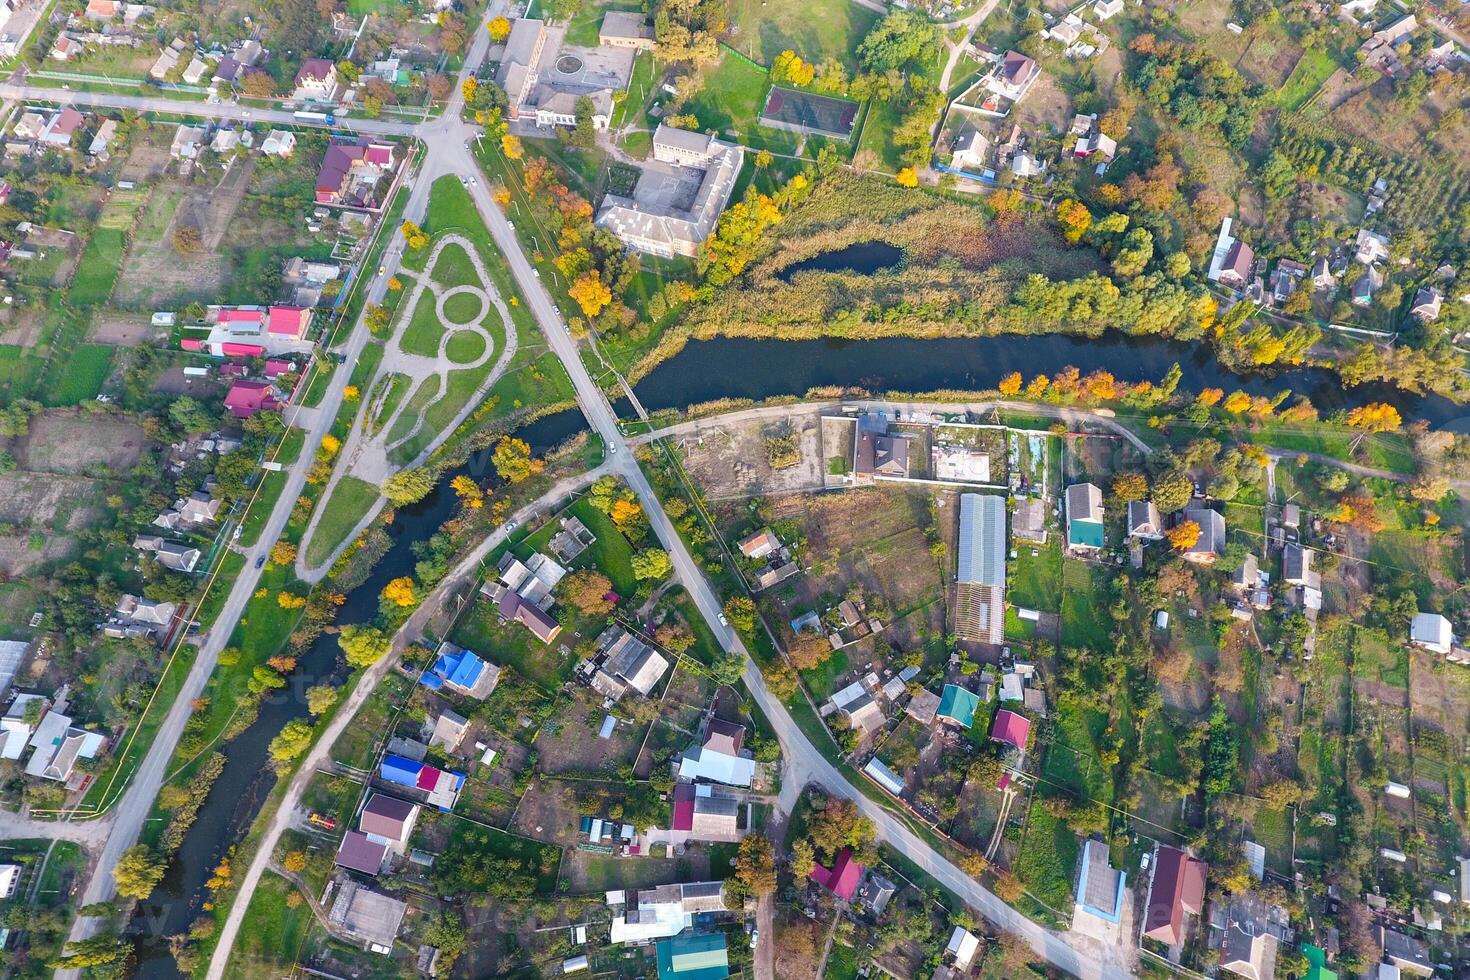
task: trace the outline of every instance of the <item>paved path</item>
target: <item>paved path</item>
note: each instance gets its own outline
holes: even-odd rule
[[[365,672],[345,702],[298,767],[237,888],[207,973],[210,980],[221,978],[254,891],[270,863],[273,851],[283,832],[294,824],[300,799],[317,770],[331,765],[330,750],[381,680],[397,661],[402,650],[421,634],[426,623],[460,587],[475,580],[486,557],[507,536],[503,527],[487,537],[435,588],[395,636],[393,651]],[[543,507],[548,506],[591,484],[607,471],[604,466],[559,482],[535,501],[518,509],[511,517],[519,523]]]
[[[496,355],[496,361],[476,390],[456,413],[403,469],[419,466],[462,424],[505,373],[519,348],[519,339],[508,308],[495,286],[474,244],[462,235],[452,234],[439,239],[420,274],[399,269],[398,276],[415,284],[401,302],[395,328],[375,378],[365,387],[371,399],[377,379],[396,374],[408,379],[394,412],[369,433],[372,406],[367,404],[355,419],[339,459],[302,538],[309,544],[340,480],[349,475],[378,487],[399,468],[389,459],[392,451],[420,434],[425,418],[423,414],[404,436],[394,441],[391,434],[399,418],[404,416],[421,385],[435,383],[438,390],[429,404],[447,395],[450,371],[478,369]],[[426,293],[435,299],[438,318],[445,327],[434,358],[405,351],[401,345],[419,303]],[[295,571],[299,579],[313,584],[323,578],[340,555],[380,514],[387,501],[381,496],[317,567],[309,567],[305,547],[299,550]],[[463,248],[483,286],[443,286],[432,275],[443,251],[451,245]],[[456,363],[447,356],[448,345],[452,336],[466,330],[479,334],[485,342],[485,350],[474,362]],[[443,315],[446,301],[455,294],[471,294],[480,300],[483,310],[477,320],[458,326]],[[485,317],[500,315],[504,340],[497,353],[494,335],[482,325]],[[419,176],[419,186],[430,185],[441,175],[426,171]]]

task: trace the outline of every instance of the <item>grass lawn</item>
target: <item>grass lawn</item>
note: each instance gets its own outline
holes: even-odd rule
[[[305,557],[309,566],[316,567],[325,562],[338,547],[347,540],[357,524],[377,500],[379,495],[378,488],[372,484],[352,476],[344,476],[339,481],[326,501],[321,505],[324,509],[306,547]]]
[[[388,375],[386,379],[388,386],[387,393],[383,396],[369,430],[376,431],[387,420],[391,418],[399,403],[407,392],[411,384],[411,380],[408,376],[394,372]]]
[[[364,703],[352,725],[347,727],[332,748],[332,758],[346,765],[359,769],[367,769],[373,765],[376,747],[400,706],[412,692],[412,683],[402,676],[390,672]]]
[[[82,255],[69,292],[71,304],[80,307],[98,306],[107,302],[115,285],[126,246],[126,234],[124,228],[105,225],[100,221]]]
[[[421,296],[414,310],[408,325],[398,340],[399,347],[407,353],[431,358],[436,356],[445,331],[438,318],[436,298],[432,293],[426,291]]]
[[[1294,452],[1318,453],[1335,459],[1350,460],[1404,474],[1414,474],[1416,465],[1410,438],[1401,434],[1377,434],[1365,436],[1361,433],[1325,424],[1291,425],[1275,422],[1265,422],[1248,436],[1251,442]]]
[[[469,293],[456,293],[446,299],[444,305],[444,316],[451,324],[460,325],[471,323],[479,319],[484,309],[484,304],[479,297]]]
[[[432,271],[432,277],[435,282],[448,287],[464,285],[482,285],[471,261],[463,247],[457,244],[451,244],[446,246],[440,254]]]
[[[445,348],[445,354],[450,361],[457,364],[467,364],[475,362],[483,355],[486,349],[486,343],[482,335],[472,330],[463,330],[452,333]]]
[[[1014,606],[1048,612],[1057,612],[1061,606],[1061,585],[1062,573],[1061,544],[1056,534],[1051,534],[1047,545],[1038,546],[1021,540],[1013,542],[1018,555],[1007,570],[1008,599]],[[1033,549],[1040,553],[1032,557]]]
[[[1067,559],[1062,564],[1061,639],[1064,646],[1079,647],[1100,647],[1108,644],[1110,627],[1106,612],[1095,598],[1095,593],[1102,585],[1109,572],[1080,561]]]
[[[1014,872],[1036,898],[1060,912],[1069,912],[1073,903],[1072,880],[1079,852],[1078,840],[1066,824],[1046,811],[1039,800],[1033,800],[1026,835]]]
[[[58,385],[44,393],[44,401],[49,406],[72,405],[95,398],[111,372],[111,364],[114,348],[106,345],[83,344],[65,355],[66,365]]]
[[[457,413],[467,405],[485,378],[488,368],[484,367],[449,371],[443,394],[422,412],[424,424],[414,438],[392,450],[389,455],[393,462],[403,466],[413,459],[436,438],[438,434],[452,423]],[[433,391],[438,382],[431,378],[429,392]]]
[[[229,958],[226,976],[232,978],[248,978],[292,973],[308,927],[313,919],[310,907],[304,902],[294,909],[287,905],[287,896],[295,891],[295,886],[273,873],[267,873],[261,879],[251,899],[236,945]]]
[[[896,173],[903,167],[900,152],[891,139],[892,132],[901,120],[901,115],[894,103],[871,100],[858,141],[858,151],[870,150],[877,155],[887,173]]]
[[[478,825],[466,820],[456,819],[451,839],[456,839],[465,834],[473,832],[488,835],[487,849],[498,857],[519,859],[523,861],[535,862],[540,865],[536,888],[538,894],[550,894],[556,886],[560,861],[560,850],[554,846],[505,832],[496,828]],[[547,860],[549,853],[555,853],[555,858]]]
[[[852,947],[838,943],[834,943],[828,955],[824,976],[824,980],[855,980],[859,976],[856,950]]]
[[[705,85],[690,101],[683,112],[695,115],[699,122],[698,130],[718,130],[722,135],[756,148],[766,148],[776,152],[793,153],[799,141],[797,134],[763,128],[757,122],[769,84],[768,72],[727,51],[715,65],[705,70]]]
[[[769,66],[783,50],[791,49],[809,63],[819,63],[829,57],[839,59],[851,72],[859,68],[855,55],[856,47],[882,15],[849,0],[810,0],[806,3],[772,3],[767,0],[730,0],[730,19],[733,29],[734,47],[753,59]]]
[[[615,131],[641,114],[654,88],[655,68],[653,55],[649,52],[639,52],[635,59],[628,89],[615,108],[610,128]]]
[[[599,30],[603,19],[607,11],[627,11],[638,12],[642,10],[642,4],[637,0],[602,0],[602,2],[583,2],[570,19],[565,37],[565,44],[583,47],[595,48],[599,46]]]
[[[1109,802],[1112,798],[1112,782],[1110,774],[1097,759],[1096,739],[1106,726],[1107,717],[1095,711],[1081,711],[1062,704],[1056,714],[1056,735],[1054,743],[1048,749],[1044,769],[1049,778],[1089,798]]]
[[[846,651],[836,650],[818,667],[801,672],[802,679],[815,698],[820,702],[835,691],[837,678],[850,667]]]
[[[1319,48],[1309,48],[1305,50],[1282,87],[1275,93],[1274,100],[1279,107],[1292,112],[1298,111],[1313,98],[1325,82],[1339,66],[1337,62],[1330,53]]]
[[[608,577],[614,590],[621,595],[631,595],[637,588],[637,580],[631,567],[632,547],[612,522],[610,517],[594,507],[585,498],[569,507],[569,513],[580,519],[597,538],[596,542],[580,555],[574,565],[581,567],[595,565]]]

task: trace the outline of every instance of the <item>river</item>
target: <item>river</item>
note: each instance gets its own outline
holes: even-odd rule
[[[263,701],[257,720],[244,733],[221,748],[228,761],[162,881],[148,901],[140,904],[131,930],[140,943],[139,978],[179,978],[165,937],[187,931],[204,895],[203,886],[226,851],[243,836],[277,779],[267,760],[267,746],[289,720],[306,717],[305,689],[325,681],[341,684],[346,677],[335,635],[323,634],[302,657],[286,688]],[[464,467],[447,474],[422,502],[396,510],[395,521],[385,528],[393,543],[365,583],[348,594],[335,622],[339,625],[370,622],[376,617],[380,590],[394,577],[411,574],[416,560],[411,545],[432,535],[457,510],[457,497],[447,486],[453,477],[465,472],[482,481],[493,478],[487,451],[476,454]],[[580,411],[572,410],[542,419],[516,432],[540,455],[587,427]]]
[[[1435,427],[1470,432],[1470,408],[1438,395],[1415,395],[1381,383],[1345,388],[1336,374],[1318,367],[1239,375],[1221,366],[1206,345],[1149,337],[1135,337],[1112,331],[1098,338],[1010,335],[980,338],[779,341],[768,339],[724,338],[691,342],[678,354],[654,369],[635,388],[646,411],[677,408],[728,397],[759,399],[801,394],[815,387],[857,385],[877,393],[993,389],[1002,377],[1016,370],[1028,378],[1036,374],[1052,375],[1071,365],[1086,373],[1104,367],[1123,382],[1158,381],[1176,361],[1182,368],[1181,388],[1193,392],[1209,386],[1271,396],[1285,388],[1309,397],[1324,414],[1377,400],[1397,406],[1406,423],[1420,417]]]

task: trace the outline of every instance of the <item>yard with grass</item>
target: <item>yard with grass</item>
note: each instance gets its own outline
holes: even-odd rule
[[[111,366],[114,348],[107,345],[83,344],[61,354],[65,359],[65,366],[58,385],[43,392],[43,402],[49,406],[75,405],[95,398],[111,373]]]
[[[830,57],[841,61],[851,73],[860,67],[854,54],[858,45],[880,18],[878,12],[847,0],[811,0],[807,3],[772,3],[767,0],[732,0],[730,7],[732,46],[754,60],[769,66],[783,50],[793,50],[807,62],[817,64]]]
[[[1078,560],[1066,559],[1062,563],[1061,586],[1061,639],[1064,646],[1099,648],[1108,644],[1110,625],[1107,614],[1100,600],[1098,593],[1109,573],[1107,569]]]
[[[253,895],[226,970],[226,977],[241,979],[287,974],[294,971],[298,955],[313,917],[309,906],[304,901],[293,908],[286,899],[297,890],[294,885],[275,874],[267,872],[261,879]]]
[[[1078,839],[1063,821],[1047,812],[1040,800],[1033,800],[1022,848],[1013,871],[1035,898],[1059,912],[1069,912],[1073,903],[1072,882],[1079,852]]]
[[[798,143],[797,134],[760,127],[758,120],[770,82],[768,72],[735,53],[725,50],[719,61],[705,70],[705,85],[689,102],[683,111],[697,117],[700,131],[715,130],[723,137],[758,149],[763,148],[780,153],[793,153]]]
[[[1287,111],[1294,112],[1304,107],[1317,93],[1325,82],[1339,66],[1336,60],[1329,52],[1316,48],[1306,48],[1285,83],[1275,94],[1276,104]]]
[[[1045,546],[1019,540],[1013,542],[1017,554],[1007,571],[1008,599],[1014,606],[1046,612],[1058,612],[1061,607],[1062,560],[1060,540],[1054,533]],[[1033,550],[1039,553],[1032,555]]]

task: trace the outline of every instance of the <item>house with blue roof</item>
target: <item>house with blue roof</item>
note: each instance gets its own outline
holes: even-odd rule
[[[498,683],[501,667],[486,662],[473,653],[446,642],[440,645],[435,662],[420,678],[420,682],[429,689],[437,691],[445,690],[482,701],[491,694]]]
[[[1094,484],[1084,483],[1068,486],[1065,497],[1065,511],[1068,548],[1073,551],[1097,551],[1105,546],[1104,515],[1101,490]]]
[[[659,942],[656,946],[658,976],[660,980],[723,980],[729,976],[728,952],[724,933],[711,933],[697,934],[685,933]]]
[[[935,716],[940,721],[968,729],[972,725],[980,702],[978,697],[975,693],[953,684],[948,684],[944,687],[938,710]]]
[[[1090,837],[1084,844],[1075,890],[1076,898],[1075,916],[1089,914],[1116,926],[1121,921],[1126,892],[1126,873],[1111,867],[1108,844]]]

